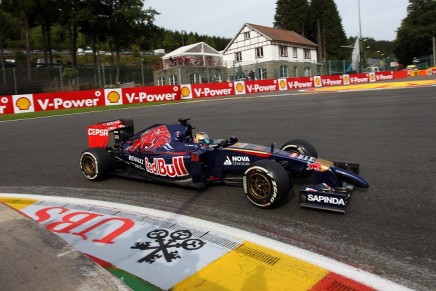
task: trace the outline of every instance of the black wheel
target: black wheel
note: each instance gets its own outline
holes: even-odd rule
[[[80,159],[80,164],[81,170],[84,175],[87,179],[95,181],[104,179],[106,177],[112,166],[112,156],[105,149],[101,148],[89,148],[82,153]]]
[[[281,147],[281,150],[287,151],[292,153],[293,152],[313,157],[318,158],[318,154],[314,146],[308,142],[304,140],[300,139],[295,139],[287,142]]]
[[[285,169],[278,163],[272,160],[261,160],[256,162],[249,168],[245,171],[243,178],[243,187],[246,195],[250,202],[257,206],[264,208],[274,208],[280,205],[282,201],[286,198],[292,186],[291,182]]]

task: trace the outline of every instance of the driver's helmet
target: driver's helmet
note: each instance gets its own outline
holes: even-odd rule
[[[194,143],[204,144],[208,144],[207,145],[212,143],[212,141],[209,137],[205,132],[199,132],[194,135]]]

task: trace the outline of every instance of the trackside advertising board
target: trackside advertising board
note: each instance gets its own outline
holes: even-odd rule
[[[373,82],[391,80],[408,77],[406,70],[401,71],[387,71],[381,72],[323,76],[317,76],[260,80],[252,80],[229,82],[159,86],[149,86],[130,88],[111,88],[94,90],[30,94],[12,95],[0,95],[0,115],[7,114],[15,114],[56,110],[92,107],[161,102],[168,102],[186,99],[217,97],[289,90],[300,90],[323,87],[361,84]],[[435,68],[422,71],[426,74],[436,74]]]
[[[224,96],[235,95],[235,90],[233,82],[224,82],[222,83],[217,83],[195,84],[191,84],[181,85],[181,98],[186,99],[198,98],[217,97]]]

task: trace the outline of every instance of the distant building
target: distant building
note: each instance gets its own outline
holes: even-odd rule
[[[321,75],[322,65],[317,62],[317,45],[295,32],[246,23],[221,53],[203,42],[181,47],[163,56],[162,63],[154,66],[154,85],[162,85],[185,84],[217,82],[232,80],[266,79]]]
[[[222,53],[224,62],[229,70],[229,76],[235,80],[247,78],[264,79],[308,76],[320,74],[321,66],[317,61],[317,46],[316,44],[293,31],[278,29],[252,24],[246,23],[228,45]]]
[[[162,62],[158,68],[154,67],[154,81],[155,85],[192,84],[197,83],[220,82],[227,79],[227,69],[223,66],[222,59],[222,54],[204,42],[197,43],[181,47],[167,54],[162,57]]]

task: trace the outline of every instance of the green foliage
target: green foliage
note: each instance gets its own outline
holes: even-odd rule
[[[395,42],[395,53],[401,64],[406,65],[412,64],[413,57],[419,57],[432,54],[432,38],[435,37],[436,27],[436,1],[432,0],[409,0],[408,13],[407,17],[403,21],[397,33],[397,38]]]
[[[294,31],[304,36],[306,31],[305,31],[308,21],[308,17],[309,5],[307,0],[278,0],[276,3],[276,12],[274,18],[274,27],[282,29]]]
[[[73,79],[78,77],[79,73],[80,72],[76,69],[72,68],[64,68],[62,74],[63,78],[68,79]]]

